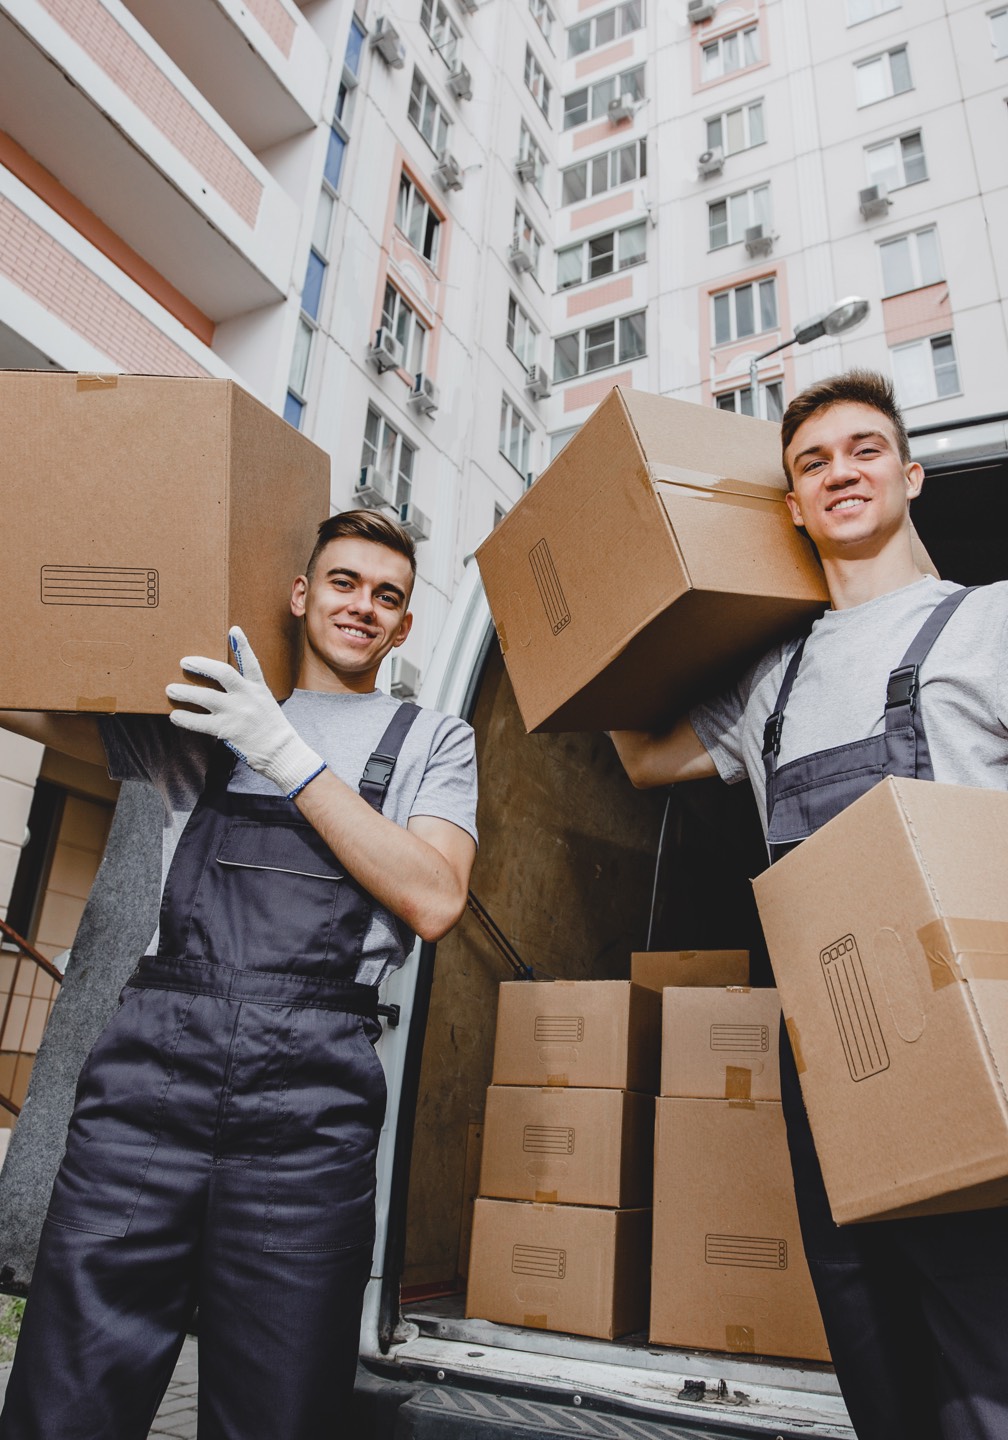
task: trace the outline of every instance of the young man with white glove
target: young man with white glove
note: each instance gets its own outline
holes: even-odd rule
[[[458,719],[399,704],[374,688],[380,663],[408,635],[415,560],[412,542],[396,523],[370,512],[347,512],[324,522],[305,575],[294,580],[290,608],[306,622],[297,689],[281,706],[270,694],[246,637],[235,627],[229,637],[236,665],[187,656],[181,668],[220,686],[170,684],[166,693],[183,708],[161,717],[3,717],[3,724],[93,760],[104,749],[114,777],[150,779],[166,802],[160,927],[82,1071],[65,1156],[55,1183],[0,1427],[1,1440],[143,1440],[164,1393],[194,1308],[199,1306],[200,1434],[203,1440],[317,1440],[344,1432],[374,1238],[375,1158],[385,1104],[384,1072],[372,1046],[380,1033],[377,985],[405,960],[415,935],[436,941],[461,917],[475,853],[475,767],[472,731]]]

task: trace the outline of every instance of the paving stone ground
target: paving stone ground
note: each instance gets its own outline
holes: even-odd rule
[[[195,1440],[197,1429],[197,1348],[195,1339],[187,1338],[171,1381],[149,1434],[151,1440]],[[10,1366],[3,1364],[0,1368],[0,1404],[3,1398]]]

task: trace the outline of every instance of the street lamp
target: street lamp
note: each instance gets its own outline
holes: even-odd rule
[[[754,418],[759,416],[758,399],[757,367],[760,361],[795,343],[805,345],[826,335],[833,336],[854,328],[866,318],[870,308],[868,300],[851,295],[835,303],[831,309],[797,325],[793,336],[756,356],[750,362],[749,371],[752,411]]]

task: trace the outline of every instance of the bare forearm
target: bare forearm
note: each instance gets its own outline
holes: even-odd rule
[[[415,830],[423,830],[424,822],[412,821],[408,830],[376,812],[363,798],[326,769],[300,792],[294,802],[356,881],[425,940],[438,940],[451,929],[464,911],[475,844],[465,832],[449,826],[453,854],[450,858]],[[449,822],[428,821],[426,825],[440,829]]]
[[[622,764],[635,787],[643,788],[713,777],[717,772],[713,761],[696,734],[688,718],[683,716],[668,732],[656,733],[641,731],[613,731],[611,737]]]

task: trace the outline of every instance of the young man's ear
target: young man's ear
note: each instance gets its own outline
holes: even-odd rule
[[[804,522],[802,517],[797,499],[793,491],[789,490],[784,497],[786,501],[792,521],[796,528],[804,528]]]
[[[303,574],[293,580],[290,603],[291,613],[298,618],[302,618],[305,613],[305,604],[308,587],[308,580]]]
[[[402,620],[398,631],[396,637],[393,642],[393,648],[397,648],[403,644],[407,638],[412,627],[413,620],[413,616],[412,612],[407,611]]]
[[[917,462],[913,462],[905,468],[905,473],[907,485],[907,497],[909,501],[917,497],[921,492],[925,476],[924,468]]]

